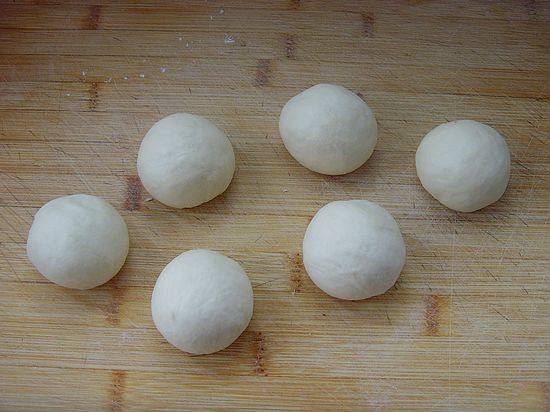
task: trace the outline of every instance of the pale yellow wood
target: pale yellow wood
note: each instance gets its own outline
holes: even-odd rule
[[[550,410],[550,326],[549,322],[550,112],[550,8],[547,2],[371,1],[164,1],[68,1],[59,3],[0,0],[0,410],[10,410],[284,409],[303,410]],[[158,273],[177,253],[197,247],[216,249],[239,261],[250,276],[255,292],[255,313],[249,328],[226,350],[207,357],[188,357],[170,346],[155,329],[150,316],[150,296]],[[360,302],[339,301],[321,293],[308,278],[301,261],[301,240],[314,211],[330,200],[366,198],[385,206],[399,221],[407,246],[407,264],[396,286],[382,296]],[[37,208],[54,197],[81,192],[104,196],[122,213],[130,229],[131,249],[125,266],[112,281],[91,291],[66,290],[48,282],[28,262],[25,251],[27,233]],[[172,210],[150,199],[136,176],[135,162],[141,138],[156,120],[175,111],[188,111],[208,117],[228,133],[237,154],[237,171],[229,189],[215,200],[191,210]],[[380,133],[375,152],[367,164],[349,175],[334,177],[315,174],[298,165],[286,151],[278,135],[278,115],[285,102],[300,90],[319,82],[337,82],[360,94],[376,112]],[[512,155],[512,174],[508,190],[500,201],[473,214],[456,213],[445,208],[423,191],[414,170],[414,152],[423,135],[439,123],[458,118],[469,118],[491,124],[505,135]]]

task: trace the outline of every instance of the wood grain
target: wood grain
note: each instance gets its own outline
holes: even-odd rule
[[[91,1],[41,2],[0,0],[0,410],[288,409],[293,410],[550,410],[550,325],[549,320],[550,115],[550,7],[548,2],[370,1],[164,1]],[[177,253],[199,247],[215,249],[241,262],[251,279],[255,295],[255,314],[247,331],[229,348],[212,356],[189,357],[170,346],[153,327],[149,299],[158,273]],[[364,198],[380,203],[398,219],[407,247],[407,263],[397,285],[384,295],[360,302],[342,302],[323,294],[309,279],[302,265],[301,242],[305,228],[316,210],[330,200]],[[105,197],[122,213],[130,229],[131,251],[121,272],[109,283],[89,291],[66,290],[48,282],[28,262],[25,251],[27,233],[38,207],[57,196],[81,192]],[[151,200],[136,175],[135,162],[141,138],[156,120],[179,110],[206,116],[229,134],[237,156],[237,172],[227,192],[207,204],[188,210],[173,210]],[[340,83],[359,94],[375,111],[381,133],[374,154],[362,168],[345,176],[321,176],[299,166],[286,151],[278,135],[278,116],[285,101],[300,91],[318,82]],[[473,214],[456,213],[441,206],[422,189],[414,170],[414,152],[424,134],[441,122],[465,117],[491,124],[506,136],[513,160],[510,184],[502,200]]]

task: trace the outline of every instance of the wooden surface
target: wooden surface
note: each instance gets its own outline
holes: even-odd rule
[[[127,4],[104,0],[60,3],[0,0],[0,410],[133,410],[206,408],[392,410],[550,410],[549,190],[550,5],[543,1],[282,1],[205,1]],[[175,255],[192,248],[215,249],[241,262],[254,285],[255,309],[251,325],[230,348],[212,356],[188,357],[165,342],[152,323],[149,299],[158,273]],[[387,207],[400,224],[407,246],[407,263],[397,285],[384,295],[357,303],[328,298],[310,282],[301,262],[301,242],[305,228],[316,210],[331,200],[365,198]],[[73,193],[89,193],[107,198],[122,214],[129,226],[132,247],[123,270],[109,283],[89,291],[66,290],[50,283],[29,264],[25,252],[27,232],[37,209],[52,198]],[[206,116],[229,134],[237,155],[237,171],[226,194],[192,210],[174,210],[149,200],[136,175],[135,163],[140,140],[155,121],[178,110]],[[302,168],[287,154],[278,134],[278,115],[285,102],[299,91],[319,82],[339,83],[362,95],[375,111],[380,131],[375,153],[359,171],[340,177],[321,176]],[[414,152],[423,135],[443,121],[468,118],[491,124],[506,136],[513,160],[509,188],[499,202],[478,212],[463,215],[444,208],[421,188],[414,169]]]

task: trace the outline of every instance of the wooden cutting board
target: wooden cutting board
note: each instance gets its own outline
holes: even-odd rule
[[[550,410],[550,308],[549,304],[550,128],[550,3],[542,1],[281,1],[238,1],[198,0],[186,2],[81,1],[45,2],[1,0],[0,15],[0,410],[123,410],[182,409],[477,410]],[[240,261],[254,285],[255,309],[251,325],[231,347],[212,356],[189,357],[170,346],[155,329],[150,314],[150,297],[157,275],[174,256],[191,248],[211,248]],[[315,211],[331,200],[356,198],[372,200],[389,210],[400,224],[407,246],[407,263],[397,285],[383,296],[351,303],[330,298],[314,286],[303,269],[300,247],[304,231]],[[89,291],[66,290],[50,283],[31,266],[25,255],[26,234],[38,208],[53,198],[77,192],[103,196],[119,210],[130,227],[131,249],[123,270],[109,283]],[[151,200],[136,176],[135,158],[142,137],[155,121],[176,111],[187,111],[209,118],[229,134],[237,156],[237,170],[230,188],[215,200],[191,210],[173,210]],[[335,177],[318,175],[298,165],[285,150],[278,134],[278,115],[285,102],[300,91],[319,82],[339,83],[360,94],[376,112],[380,133],[375,153],[363,167],[351,174]],[[440,123],[462,117],[485,122],[505,135],[513,158],[509,188],[499,203],[469,215],[446,209],[424,191],[415,175],[414,152],[423,135]]]

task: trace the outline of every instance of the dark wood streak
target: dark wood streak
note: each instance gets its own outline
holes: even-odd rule
[[[550,382],[541,382],[543,399],[543,408],[542,410],[546,411],[550,411]]]
[[[266,86],[269,82],[272,71],[272,61],[269,59],[259,59],[257,63],[257,67],[255,81],[255,86]]]
[[[130,211],[139,210],[141,203],[141,197],[142,189],[141,182],[138,176],[127,176],[127,188],[126,193],[125,208]]]
[[[118,285],[118,279],[119,273],[108,284],[110,295],[110,301],[107,305],[105,310],[106,314],[106,320],[109,325],[114,326],[119,325],[120,321],[120,306],[124,297],[125,290]]]
[[[363,35],[366,37],[373,37],[374,35],[374,25],[375,19],[372,13],[363,13],[362,15],[361,13],[362,27]]]
[[[447,303],[447,298],[443,296],[435,295],[429,295],[424,298],[425,307],[424,326],[424,334],[428,336],[438,336],[440,333],[440,327],[442,314],[444,307]]]
[[[89,12],[87,17],[85,20],[82,28],[85,30],[98,30],[100,25],[102,9],[102,5],[90,5],[89,8]]]
[[[290,0],[289,9],[292,10],[298,10],[300,8],[301,4],[301,0]]]
[[[525,0],[523,3],[524,6],[527,12],[530,17],[536,17],[538,13],[536,0]]]
[[[265,343],[265,338],[261,332],[255,332],[253,339],[255,357],[254,370],[254,374],[262,376],[266,376],[267,374],[265,367],[265,358],[264,360],[266,348]]]
[[[290,35],[286,35],[285,40],[285,56],[290,59],[294,59],[297,57],[295,56],[296,42],[294,36]]]
[[[302,257],[300,253],[296,253],[290,257],[290,262],[291,266],[290,273],[290,282],[294,293],[295,292],[301,292],[303,285],[303,261]]]
[[[120,370],[112,370],[112,379],[111,398],[110,411],[121,411],[124,409],[123,405],[123,401],[124,393],[126,389],[126,381],[127,375],[126,371]]]
[[[97,107],[98,102],[99,98],[99,86],[98,82],[91,82],[90,86],[88,91],[89,95],[88,105],[90,110],[94,111]]]

